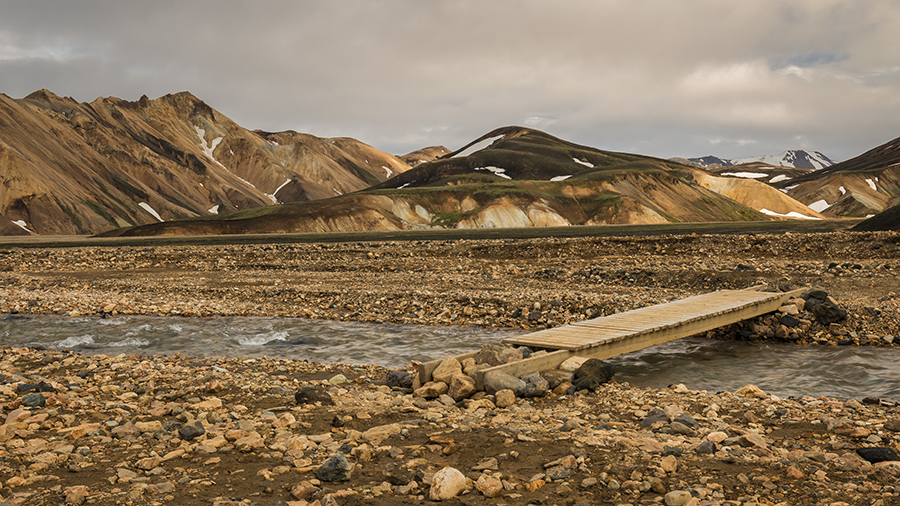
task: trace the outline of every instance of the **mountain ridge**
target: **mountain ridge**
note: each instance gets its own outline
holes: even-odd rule
[[[92,234],[119,227],[152,223],[156,221],[231,212],[285,202],[320,199],[360,190],[410,168],[398,158],[350,138],[325,139],[290,131],[272,133],[246,130],[187,91],[150,99],[146,95],[134,102],[106,96],[84,104],[41,88],[18,101],[0,93],[0,215],[12,222],[24,222],[28,229],[40,234]]]
[[[722,158],[712,155],[693,158],[684,158],[676,157],[675,160],[702,168],[711,169],[741,165],[751,163],[762,163],[779,167],[787,167],[817,170],[828,167],[836,163],[825,155],[818,151],[788,150],[776,155],[771,155],[730,159]]]
[[[123,235],[213,234],[226,233],[308,233],[441,228],[477,228],[555,226],[627,223],[653,223],[782,219],[787,218],[822,219],[820,215],[773,188],[757,181],[716,176],[700,169],[648,156],[606,151],[569,142],[541,131],[515,126],[497,128],[454,151],[353,194],[320,201],[296,203],[252,211],[242,211],[225,217],[187,220],[138,227],[119,232]]]

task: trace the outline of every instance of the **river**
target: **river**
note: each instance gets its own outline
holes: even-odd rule
[[[485,344],[498,342],[505,337],[523,334],[521,329],[487,329],[468,327],[405,326],[385,324],[258,317],[175,318],[141,316],[118,316],[109,318],[32,315],[0,315],[0,345],[71,350],[87,354],[173,354],[206,356],[251,357],[265,356],[309,361],[377,364],[391,368],[404,366],[411,360],[426,361],[474,350]],[[843,399],[873,396],[896,401],[900,399],[900,350],[865,347],[835,347],[709,340],[702,338],[687,338],[611,359],[616,368],[616,380],[638,386],[663,388],[680,382],[692,390],[732,391],[748,384],[755,384],[767,392],[781,396],[826,396]]]

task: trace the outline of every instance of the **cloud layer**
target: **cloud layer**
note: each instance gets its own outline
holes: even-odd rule
[[[83,101],[110,95],[132,100],[188,90],[245,127],[275,130],[291,129],[323,136],[351,136],[398,155],[435,143],[455,149],[499,125],[527,125],[589,146],[668,157],[713,154],[724,157],[765,155],[793,148],[816,149],[835,159],[846,159],[900,135],[900,11],[892,1],[813,0],[730,2],[715,0],[571,0],[560,2],[521,0],[466,1],[232,1],[154,2],[0,0],[0,91],[18,99],[41,87]]]

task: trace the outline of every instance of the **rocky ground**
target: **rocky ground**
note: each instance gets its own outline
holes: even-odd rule
[[[386,371],[377,367],[262,359],[125,356],[111,357],[5,347],[0,353],[0,504],[284,504],[413,504],[448,494],[450,504],[570,505],[579,504],[751,505],[756,504],[900,504],[894,487],[900,474],[900,462],[859,455],[860,447],[895,448],[900,439],[897,407],[872,399],[838,400],[823,398],[778,399],[749,386],[736,392],[696,392],[677,385],[665,390],[637,388],[615,382],[570,394],[564,389],[534,399],[482,393],[458,401],[385,384]],[[900,331],[900,312],[895,293],[900,285],[900,234],[885,233],[802,235],[702,236],[180,247],[0,249],[0,313],[215,315],[271,315],[401,322],[542,328],[724,288],[770,285],[817,286],[848,312],[839,322],[820,321],[813,312],[797,308],[795,327],[784,324],[788,310],[715,332],[713,338],[778,339],[810,344],[890,346]],[[294,397],[304,386],[316,394],[312,403]]]
[[[0,313],[208,315],[260,315],[422,324],[444,324],[537,328],[559,325],[725,288],[743,288],[763,284],[820,287],[851,313],[834,334],[828,326],[813,325],[797,337],[806,342],[848,339],[881,345],[883,337],[897,337],[900,318],[896,295],[900,290],[900,234],[887,232],[840,233],[720,236],[716,235],[604,238],[430,241],[268,245],[46,248],[0,247]]]

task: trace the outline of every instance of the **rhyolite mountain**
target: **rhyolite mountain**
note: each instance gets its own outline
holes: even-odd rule
[[[152,100],[145,96],[134,102],[110,97],[83,104],[42,89],[20,100],[0,94],[0,234],[26,233],[51,234],[88,234],[160,221],[230,213],[282,203],[322,199],[361,190],[409,169],[409,165],[397,158],[351,138],[326,139],[291,131],[279,132],[248,131],[188,92],[175,93]]]
[[[524,227],[632,223],[653,223],[752,220],[770,219],[774,216],[818,219],[822,216],[765,183],[741,178],[721,177],[698,168],[647,156],[606,151],[571,143],[536,130],[512,126],[494,130],[453,152],[427,162],[354,194],[317,201],[294,203],[233,213],[227,216],[152,224],[115,232],[130,235],[367,231],[436,228]]]
[[[867,217],[881,212],[900,203],[900,137],[846,161],[790,179],[778,181],[772,184],[797,200],[828,217]]]

